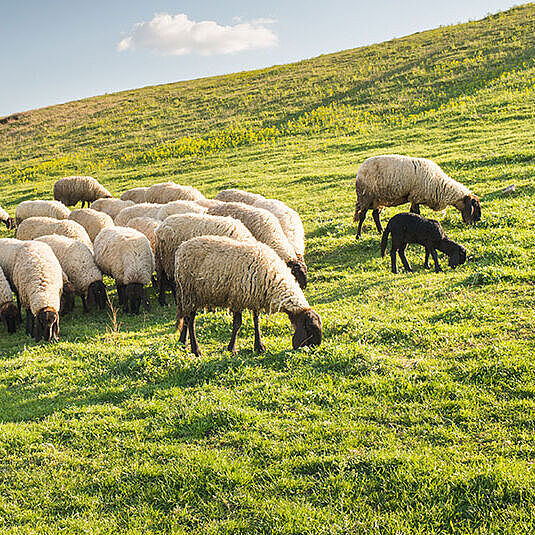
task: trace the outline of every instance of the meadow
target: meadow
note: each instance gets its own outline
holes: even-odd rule
[[[535,220],[535,4],[529,4],[475,22],[442,28],[375,45],[257,71],[122,92],[24,113],[0,122],[0,204],[12,213],[20,200],[51,197],[53,181],[70,174],[92,174],[115,194],[131,187],[170,180],[196,186],[208,197],[227,187],[238,187],[281,199],[300,212],[307,233],[308,301],[323,317],[324,341],[319,348],[291,351],[291,326],[282,314],[260,318],[267,353],[254,354],[252,320],[245,315],[236,356],[224,351],[233,321],[225,310],[198,316],[198,336],[204,356],[196,358],[177,341],[173,307],[161,308],[151,292],[151,311],[136,317],[82,312],[79,301],[73,314],[62,319],[58,344],[36,344],[20,330],[12,336],[0,330],[0,533],[5,534],[271,533],[284,534],[533,533],[535,522],[535,314],[535,257],[533,235]],[[423,269],[423,249],[409,246],[408,256],[415,273],[390,274],[388,259],[379,257],[379,238],[370,217],[358,242],[353,221],[355,173],[363,159],[383,152],[429,157],[482,198],[482,221],[467,228],[454,208],[438,214],[423,207],[422,214],[438,218],[449,235],[468,248],[469,262],[452,271],[442,256],[443,274]],[[384,209],[382,221],[404,209]],[[514,183],[514,193],[502,191]]]

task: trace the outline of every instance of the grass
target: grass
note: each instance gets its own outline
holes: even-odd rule
[[[221,188],[237,186],[280,198],[300,212],[306,228],[310,282],[306,296],[324,320],[324,342],[318,349],[290,351],[291,328],[283,315],[261,318],[267,354],[253,354],[252,319],[246,316],[235,357],[225,351],[232,319],[224,310],[200,315],[197,334],[205,354],[197,359],[178,344],[172,308],[160,308],[152,295],[152,311],[140,316],[83,314],[79,302],[73,315],[62,320],[59,344],[36,344],[22,333],[0,336],[0,532],[7,534],[103,533],[284,533],[532,533],[535,520],[535,433],[534,304],[535,254],[533,250],[535,149],[535,5],[529,4],[479,21],[417,34],[390,42],[269,69],[108,95],[26,113],[0,127],[0,199],[8,211],[25,198],[50,198],[53,181],[66,174],[91,172],[113,192],[170,179],[196,186],[211,197]],[[438,274],[422,269],[423,251],[413,246],[407,254],[416,272],[391,275],[387,260],[379,257],[379,239],[370,219],[361,241],[354,240],[354,174],[366,157],[387,152],[427,156],[482,197],[483,219],[476,227],[465,227],[454,208],[436,215],[448,233],[470,250],[467,265]],[[385,209],[383,220],[405,208]],[[517,191],[506,195],[502,190],[513,183]]]

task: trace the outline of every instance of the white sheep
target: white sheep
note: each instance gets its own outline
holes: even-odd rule
[[[118,215],[120,211],[135,204],[132,200],[126,200],[128,201],[112,198],[104,198],[102,199],[98,199],[91,204],[90,208],[108,214],[113,220]]]
[[[257,194],[238,189],[226,189],[218,192],[215,198],[215,200],[227,202],[240,202],[251,205],[254,205],[255,202],[264,198],[262,195]]]
[[[164,220],[156,230],[156,250],[155,254],[157,277],[159,288],[159,303],[165,306],[165,290],[170,288],[174,296],[175,290],[174,282],[175,264],[175,253],[180,244],[194,237],[206,235],[215,235],[224,236],[241,241],[256,241],[251,233],[242,222],[235,218],[209,215],[205,214],[184,214],[180,215],[173,215]]]
[[[17,229],[16,238],[23,240],[32,240],[43,235],[54,234],[63,235],[80,241],[86,245],[92,251],[92,243],[86,231],[83,226],[76,222],[71,220],[59,220],[47,217],[31,217],[24,220]]]
[[[151,203],[141,203],[122,209],[114,219],[115,225],[124,227],[128,225],[129,220],[138,217],[149,217],[154,219],[158,219],[158,214],[162,206],[161,204]]]
[[[0,208],[0,221],[4,223],[7,229],[8,230],[9,230],[13,229],[15,225],[14,218],[11,217],[6,210],[1,207]]]
[[[307,269],[305,263],[297,257],[295,250],[284,233],[279,221],[275,215],[264,209],[242,203],[230,202],[226,202],[208,209],[207,214],[233,217],[241,221],[258,241],[265,243],[271,247],[282,259],[290,268],[302,288],[305,288],[307,284]]]
[[[147,237],[135,229],[123,227],[109,227],[103,229],[94,241],[95,258],[96,262],[101,271],[115,279],[120,304],[126,312],[137,314],[142,302],[148,310],[149,304],[143,287],[151,281],[154,270],[154,257]]]
[[[29,241],[20,246],[17,252],[13,269],[13,279],[21,304],[26,310],[26,330],[27,334],[33,335],[36,341],[43,339],[47,341],[58,340],[59,332],[59,315],[61,295],[63,286],[63,273],[59,262],[51,249],[47,244],[35,241]]]
[[[15,333],[18,324],[21,323],[21,319],[19,311],[13,300],[13,296],[12,289],[2,269],[0,267],[0,317],[8,333]]]
[[[83,208],[81,209],[73,210],[67,218],[78,223],[84,227],[92,243],[100,231],[104,228],[114,226],[113,220],[107,213],[95,210],[91,208]]]
[[[73,287],[75,294],[81,297],[84,312],[88,312],[92,307],[96,306],[102,310],[109,304],[109,301],[103,279],[102,273],[96,264],[92,253],[90,249],[80,241],[60,235],[46,235],[35,239],[50,246]]]
[[[153,254],[155,254],[156,248],[156,236],[155,232],[162,222],[161,220],[148,217],[136,217],[129,220],[126,226],[133,229],[137,230],[146,236],[149,241]]]
[[[145,202],[150,203],[166,204],[166,203],[177,200],[189,200],[193,201],[197,200],[201,200],[205,198],[201,192],[192,186],[185,186],[170,182],[165,183],[160,183],[150,186],[146,192]]]
[[[419,204],[423,204],[437,211],[445,209],[449,205],[455,206],[462,214],[464,223],[478,222],[481,217],[481,208],[479,199],[466,187],[450,177],[433,161],[422,158],[416,158],[398,155],[381,155],[366,159],[358,170],[356,180],[356,190],[357,198],[354,217],[354,221],[359,221],[357,233],[357,238],[361,236],[363,223],[368,209],[372,209],[372,214],[378,231],[382,232],[379,214],[382,207],[395,206],[411,202],[411,212],[420,214]]]
[[[146,202],[146,192],[148,189],[148,187],[138,187],[127,190],[120,197],[120,199],[125,201],[129,200],[135,203],[141,203]]]
[[[21,222],[30,217],[49,217],[60,220],[66,219],[70,216],[70,211],[64,204],[59,201],[43,200],[28,200],[22,202],[16,207],[15,216],[16,224],[20,225]]]
[[[238,241],[222,236],[203,236],[186,241],[177,249],[175,259],[175,270],[177,309],[177,328],[181,329],[180,341],[185,343],[189,331],[192,353],[200,355],[195,330],[195,317],[197,310],[203,307],[225,307],[233,312],[233,328],[228,350],[234,352],[237,334],[242,322],[242,311],[248,309],[253,312],[256,352],[265,350],[261,340],[257,313],[264,311],[268,313],[286,312],[294,328],[292,343],[294,349],[307,345],[319,345],[322,337],[321,318],[310,306],[287,266],[273,250],[263,243]]]
[[[223,203],[223,201],[212,199],[205,198],[203,199],[199,199],[195,201],[195,203],[202,207],[207,209],[210,208],[217,206]]]
[[[161,207],[157,215],[158,219],[163,220],[172,215],[178,214],[195,213],[205,213],[206,209],[196,202],[194,201],[189,201],[180,200],[176,201],[173,201],[163,205],[160,205]]]
[[[73,206],[82,200],[82,209],[86,203],[88,204],[100,198],[111,198],[112,194],[93,177],[85,176],[70,176],[58,180],[54,185],[53,191],[54,193],[54,199],[60,201],[67,206]]]

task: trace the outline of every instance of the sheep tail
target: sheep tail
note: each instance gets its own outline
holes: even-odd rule
[[[386,227],[383,233],[381,241],[381,257],[384,257],[386,251],[388,239],[388,237],[390,233],[390,221],[386,226]]]

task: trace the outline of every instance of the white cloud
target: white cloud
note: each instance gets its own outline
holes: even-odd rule
[[[277,22],[272,19],[257,19],[250,22],[239,22],[230,26],[223,26],[213,21],[203,21],[199,22],[191,21],[186,14],[171,15],[166,13],[154,14],[152,21],[136,23],[130,34],[119,42],[117,47],[119,51],[131,50],[145,48],[164,55],[181,55],[196,53],[203,55],[228,54],[252,49],[272,47],[278,43],[277,35],[270,29],[265,26]]]

